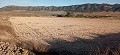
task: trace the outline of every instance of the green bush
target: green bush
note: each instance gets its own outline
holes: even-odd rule
[[[81,18],[86,17],[82,14],[79,14],[74,17],[76,17]]]
[[[72,13],[68,12],[65,16],[66,17],[73,17]]]

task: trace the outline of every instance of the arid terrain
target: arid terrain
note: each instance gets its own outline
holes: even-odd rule
[[[95,34],[103,34],[116,33],[120,32],[120,28],[118,27],[120,27],[119,23],[120,25],[120,20],[116,20],[104,19],[89,19],[85,18],[87,19],[81,18],[66,18],[50,17],[11,17],[10,20],[13,25],[17,35],[19,36],[23,36],[25,39],[27,35],[29,37],[33,38],[31,37],[37,38],[51,40],[54,39],[61,39],[69,41],[70,40],[74,39],[74,37],[77,37],[85,39],[90,39],[93,38],[89,36],[95,36]]]
[[[114,48],[112,47],[117,44],[117,46],[118,46],[120,38],[120,20],[102,19],[93,19],[85,18],[87,19],[81,18],[67,18],[49,17],[11,17],[10,20],[14,28],[15,32],[17,36],[17,38],[21,43],[20,45],[25,48],[32,50],[34,50],[40,52],[44,52],[51,51],[61,53],[68,52],[75,53],[73,54],[77,55],[81,54],[80,51],[86,51],[92,47],[97,48],[99,46],[104,46],[102,45],[110,46],[110,48]]]
[[[84,18],[67,17],[63,17],[47,16],[41,16],[39,13],[40,16],[33,15],[34,13],[30,15],[27,13],[27,15],[23,16],[26,13],[20,14],[16,14],[16,12],[14,12],[11,14],[9,14],[13,12],[2,12],[0,14],[0,53],[2,55],[41,55],[98,55],[96,54],[103,55],[111,55],[109,54],[119,55],[120,53],[120,23],[119,12],[114,12],[116,13],[111,12],[91,13],[83,13],[81,14],[88,15],[92,15],[90,16],[97,15],[107,15],[112,17],[104,18],[106,17],[102,18],[98,17],[98,18]]]
[[[120,55],[120,0],[94,0],[4,0],[0,2],[0,55]]]

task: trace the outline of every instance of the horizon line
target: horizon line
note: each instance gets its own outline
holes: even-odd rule
[[[111,5],[120,4],[120,3],[85,3],[83,4],[77,4],[65,5],[57,5],[59,6],[55,5],[57,6],[53,5],[7,5],[0,7],[0,8],[8,6],[37,6],[35,7],[39,6],[43,6],[46,7],[53,6],[57,7],[64,6],[71,6],[78,5],[91,4],[107,4]]]

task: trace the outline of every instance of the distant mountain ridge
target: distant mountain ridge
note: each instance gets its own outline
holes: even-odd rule
[[[60,7],[52,6],[7,6],[0,8],[1,11],[5,11],[18,10],[22,10],[35,11],[62,11],[75,12],[95,12],[108,11],[120,11],[120,4],[112,4],[114,5],[108,4],[81,4],[83,5],[78,5],[64,6],[58,6]]]

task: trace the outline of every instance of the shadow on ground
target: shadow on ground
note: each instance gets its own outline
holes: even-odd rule
[[[87,39],[75,38],[76,40],[72,42],[67,41],[59,39],[56,39],[50,42],[47,42],[52,46],[47,53],[43,53],[42,51],[42,53],[35,51],[36,55],[41,55],[39,54],[46,55],[119,55],[120,53],[120,44],[119,46],[120,42],[120,32],[118,33],[114,33],[106,34],[102,35],[93,33],[91,34],[98,36],[96,37],[92,37],[95,39]]]

